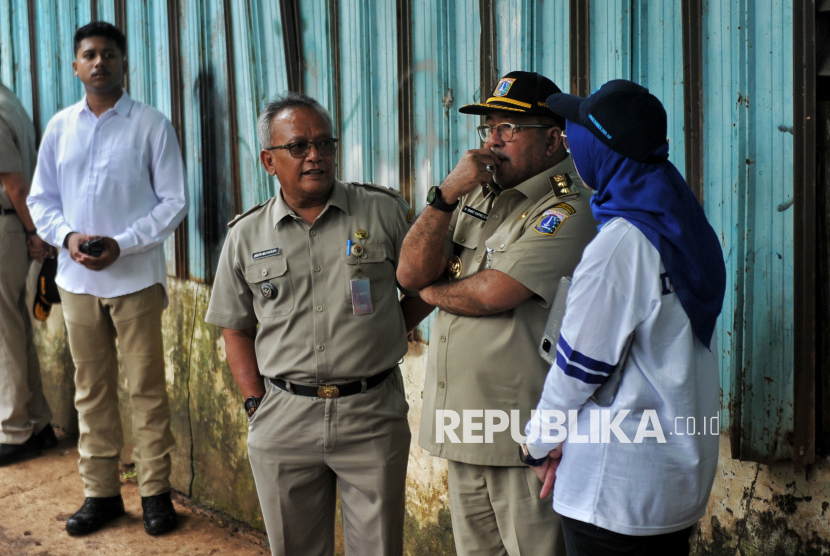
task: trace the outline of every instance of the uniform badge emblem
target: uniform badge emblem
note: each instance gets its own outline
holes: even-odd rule
[[[354,244],[351,249],[351,254],[356,257],[360,257],[362,256],[364,252],[364,248],[360,245],[358,244]]]
[[[354,234],[357,239],[367,239],[369,236],[367,231],[363,229],[358,229]]]
[[[463,271],[463,264],[460,257],[456,255],[451,258],[448,264],[448,272],[449,278],[453,280],[457,280],[461,275]]]
[[[567,174],[559,174],[550,177],[549,180],[553,191],[556,197],[559,197],[575,193],[572,189],[572,178]]]
[[[271,283],[267,282],[261,285],[261,292],[263,296],[267,299],[271,299],[276,295],[277,291],[275,287]]]
[[[566,213],[551,209],[547,209],[540,217],[533,230],[541,235],[554,236],[560,226],[568,217],[570,216]]]
[[[502,78],[497,85],[493,94],[493,96],[498,97],[506,96],[515,80],[516,79],[511,78]]]

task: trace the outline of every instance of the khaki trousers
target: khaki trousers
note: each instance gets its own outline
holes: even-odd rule
[[[396,370],[382,383],[364,393],[333,399],[304,397],[281,390],[266,379],[266,394],[249,424],[248,450],[273,556],[330,556],[334,554],[334,532],[336,489],[339,485],[342,511],[345,551],[346,556],[400,556],[403,552],[403,525],[405,510],[405,481],[411,434],[407,419],[408,405],[404,396],[400,371]]]
[[[458,556],[566,556],[566,550],[559,516],[553,509],[550,497],[544,500],[539,499],[542,484],[530,467],[503,467],[475,465],[449,460],[448,480],[453,530]]]
[[[25,233],[22,223],[16,215],[0,215],[0,443],[19,445],[24,443],[34,434],[41,432],[51,422],[52,414],[43,392],[39,363],[33,339],[32,328],[26,301],[26,281],[30,264]]]
[[[164,296],[164,290],[160,283],[137,292],[113,298],[74,294],[60,290],[73,360],[76,368],[75,381],[76,390],[75,405],[79,415],[79,471],[84,482],[86,497],[108,497],[120,494],[119,458],[124,442],[118,406],[118,367],[115,340],[117,336],[128,383],[132,412],[132,431],[135,444],[133,454],[141,496],[151,496],[170,491],[171,452],[177,447],[170,428],[170,412],[166,384],[161,324]]]

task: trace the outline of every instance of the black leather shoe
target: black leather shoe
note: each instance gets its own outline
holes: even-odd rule
[[[145,530],[148,534],[153,535],[164,533],[171,531],[178,525],[177,516],[171,498],[171,492],[161,494],[147,497],[142,497],[143,521]]]
[[[44,450],[53,448],[57,445],[58,441],[51,425],[47,425],[41,432],[34,436],[35,440],[38,444],[40,448]]]
[[[67,532],[72,535],[84,535],[96,531],[109,522],[125,514],[125,511],[122,498],[119,494],[115,496],[103,498],[86,498],[82,507],[72,516],[66,521],[66,528]]]
[[[41,444],[38,440],[37,435],[33,435],[23,444],[16,445],[12,444],[0,444],[0,466],[11,464],[27,458],[39,455],[41,451]]]

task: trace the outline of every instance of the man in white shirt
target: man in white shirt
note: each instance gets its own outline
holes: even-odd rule
[[[86,88],[84,100],[61,111],[49,123],[44,134],[28,204],[39,234],[50,244],[62,247],[56,281],[60,289],[72,356],[75,364],[76,407],[79,414],[79,469],[85,485],[84,507],[66,521],[69,534],[85,534],[124,514],[118,470],[123,438],[118,409],[116,336],[127,376],[133,412],[134,450],[146,532],[156,534],[172,530],[178,524],[170,493],[171,452],[175,449],[165,379],[161,319],[166,302],[166,269],[163,242],[184,218],[188,205],[184,166],[174,130],[168,120],[155,109],[132,100],[120,85],[126,68],[126,39],[121,31],[105,22],[92,22],[75,33],[73,69]]]

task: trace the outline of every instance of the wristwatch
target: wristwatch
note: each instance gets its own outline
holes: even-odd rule
[[[452,213],[457,207],[459,202],[458,199],[455,203],[451,204],[446,203],[441,197],[440,189],[438,186],[434,186],[429,189],[427,197],[427,205],[447,213]]]
[[[529,452],[526,444],[520,444],[519,449],[519,453],[521,462],[525,464],[533,467],[537,467],[543,465],[549,457],[547,455],[542,458],[538,459],[532,457]]]
[[[253,415],[258,408],[262,399],[257,397],[251,396],[245,400],[244,405],[246,413],[249,418]]]

